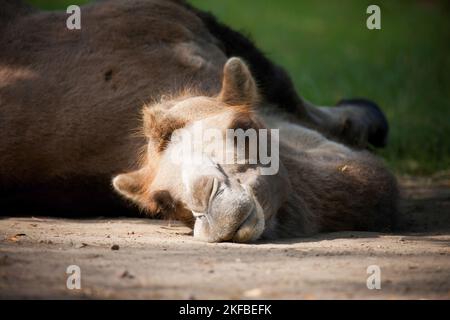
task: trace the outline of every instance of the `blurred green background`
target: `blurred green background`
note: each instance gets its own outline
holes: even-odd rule
[[[378,1],[366,0],[278,0],[191,0],[190,2],[198,7],[211,11],[223,21],[234,28],[250,35],[257,44],[271,59],[285,67],[292,77],[300,93],[307,99],[317,104],[332,105],[343,97],[366,97],[379,103],[387,115],[391,126],[389,145],[386,149],[376,152],[384,157],[392,168],[400,174],[429,174],[450,168],[450,1],[414,0],[409,1],[395,0]],[[378,4],[381,9],[382,30],[367,30],[366,25],[366,8],[371,4]],[[60,9],[72,4],[83,4],[89,0],[29,0],[29,2],[44,9]]]

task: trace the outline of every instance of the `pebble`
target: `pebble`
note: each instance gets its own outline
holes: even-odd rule
[[[121,277],[122,278],[126,278],[131,279],[135,278],[134,275],[133,275],[126,270],[121,274],[120,278]]]
[[[256,298],[261,296],[262,294],[262,290],[258,288],[255,288],[244,292],[244,296],[248,298]]]

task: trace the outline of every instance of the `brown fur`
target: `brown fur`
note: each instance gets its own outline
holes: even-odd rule
[[[15,203],[38,201],[49,203],[61,202],[65,208],[75,211],[99,200],[98,208],[111,201],[112,188],[105,188],[113,177],[121,173],[122,179],[115,180],[115,187],[126,197],[151,214],[177,217],[193,227],[194,219],[179,186],[179,179],[161,159],[174,131],[196,121],[211,118],[209,124],[222,128],[286,128],[281,150],[282,169],[275,177],[259,177],[254,181],[255,195],[267,215],[264,237],[298,236],[320,231],[351,229],[374,229],[390,224],[395,211],[396,189],[395,180],[373,155],[331,142],[318,133],[284,121],[283,116],[266,113],[254,80],[245,64],[235,62],[223,70],[227,58],[218,43],[195,14],[173,1],[151,0],[112,0],[84,6],[82,12],[82,29],[69,31],[65,27],[66,13],[36,12],[20,4],[20,10],[0,11],[5,22],[0,24],[0,186],[0,205],[5,206],[18,194],[24,196]],[[228,169],[228,174],[239,181],[255,175],[251,166]],[[232,234],[222,234],[213,239],[235,239]],[[251,236],[243,232],[236,241],[247,241]],[[221,220],[224,226],[232,225],[235,221]],[[325,129],[328,133],[327,123],[318,121]],[[206,197],[203,193],[197,193],[196,198]],[[93,190],[83,189],[88,184]]]
[[[130,135],[140,126],[139,113],[144,102],[150,101],[162,94],[168,95],[180,91],[184,86],[199,87],[205,92],[218,90],[221,67],[225,59],[196,16],[168,1],[111,1],[107,5],[100,3],[83,7],[82,31],[68,31],[65,27],[66,14],[44,12],[22,17],[1,32],[0,43],[4,44],[0,53],[2,85],[0,89],[1,103],[1,154],[0,165],[4,168],[15,168],[1,175],[2,182],[15,180],[14,176],[18,176],[21,183],[31,182],[37,179],[49,179],[54,176],[67,176],[84,172],[96,173],[100,170],[111,174],[133,166],[135,151],[143,141]],[[110,72],[112,79],[105,81],[105,74]],[[133,15],[121,14],[132,9]],[[150,24],[154,32],[146,32]],[[21,123],[28,123],[25,131]],[[37,33],[36,25],[40,26]]]

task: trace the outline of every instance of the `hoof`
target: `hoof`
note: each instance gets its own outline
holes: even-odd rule
[[[336,106],[341,107],[357,108],[361,111],[365,111],[363,113],[362,119],[358,119],[358,122],[362,122],[367,129],[366,136],[368,143],[375,147],[380,148],[385,147],[387,143],[388,138],[389,126],[386,117],[382,111],[377,104],[369,100],[365,99],[355,98],[357,99],[344,99],[338,102]]]

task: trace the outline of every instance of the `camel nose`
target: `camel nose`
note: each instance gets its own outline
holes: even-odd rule
[[[255,215],[256,204],[253,197],[243,186],[238,183],[233,183],[225,184],[217,183],[217,186],[213,186],[211,190],[215,190],[211,194],[206,211],[202,212],[192,212],[196,217],[196,221],[194,229],[194,237],[205,241],[212,242],[233,241],[241,239],[253,238],[247,235],[252,233],[249,226],[254,225],[255,218],[250,216]],[[242,226],[246,226],[245,237],[244,233],[239,231]]]

